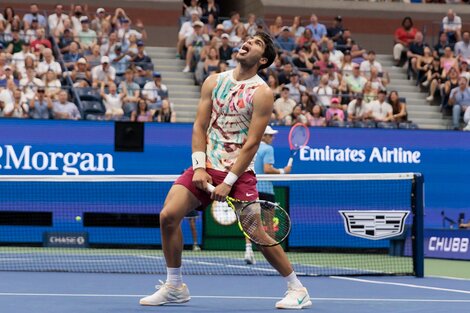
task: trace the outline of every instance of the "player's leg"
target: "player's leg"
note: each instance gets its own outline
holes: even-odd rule
[[[174,184],[170,190],[165,201],[163,210],[160,214],[160,223],[162,242],[162,248],[167,266],[167,281],[158,288],[157,292],[140,300],[140,305],[162,305],[168,303],[182,303],[190,300],[189,291],[185,284],[182,283],[181,268],[181,261],[183,246],[183,238],[181,228],[181,221],[188,212],[195,209],[200,205],[200,201],[185,186]]]
[[[250,240],[246,237],[245,238],[245,252],[244,259],[246,263],[246,264],[250,265],[252,264],[256,264],[256,261],[252,247],[252,244]]]

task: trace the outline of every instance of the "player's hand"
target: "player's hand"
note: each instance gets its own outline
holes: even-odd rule
[[[215,187],[215,189],[211,195],[211,199],[213,200],[220,201],[225,201],[226,198],[229,194],[232,188],[232,186],[230,186],[224,183],[222,183]]]
[[[211,183],[212,185],[212,178],[207,172],[204,168],[199,168],[194,171],[192,182],[199,189],[203,190],[207,190],[207,183]]]
[[[290,173],[292,169],[292,165],[289,166],[288,164],[285,168],[284,166],[284,170],[285,174],[289,174]]]

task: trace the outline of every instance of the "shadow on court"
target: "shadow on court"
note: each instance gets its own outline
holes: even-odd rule
[[[82,313],[109,312],[256,312],[274,311],[274,303],[282,297],[285,290],[285,283],[281,277],[221,276],[202,276],[190,275],[183,277],[191,292],[192,300],[185,304],[160,307],[143,307],[138,305],[139,298],[154,292],[154,285],[158,284],[158,279],[164,280],[164,276],[156,275],[58,273],[13,272],[0,272],[0,313],[49,313],[78,312]],[[430,278],[418,279],[411,277],[303,277],[302,281],[309,290],[314,305],[308,311],[317,312],[347,312],[351,313],[376,312],[386,313],[407,312],[445,313],[452,312],[470,312],[470,280],[458,280],[438,278]]]

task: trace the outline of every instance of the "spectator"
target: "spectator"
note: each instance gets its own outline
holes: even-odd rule
[[[427,78],[426,77],[427,72],[431,69],[434,58],[432,55],[432,51],[429,47],[425,47],[423,56],[419,56],[417,60],[417,65],[418,77],[417,82],[420,83]]]
[[[203,4],[202,9],[202,16],[206,18],[211,14],[213,15],[216,22],[217,24],[220,14],[220,10],[219,5],[215,3],[215,0],[207,0],[207,3]]]
[[[144,122],[151,122],[152,120],[152,114],[148,107],[147,103],[144,99],[140,98],[138,101],[137,109],[131,113],[131,121]]]
[[[241,46],[245,40],[246,36],[246,30],[243,24],[241,22],[234,27],[234,32],[235,34],[230,37],[230,45],[233,47],[241,47]],[[206,40],[209,41],[209,40],[210,39]]]
[[[220,60],[225,61],[227,61],[231,59],[231,54],[232,56],[233,49],[229,44],[229,35],[227,34],[221,34],[222,44],[220,48],[219,47],[219,52]]]
[[[442,69],[443,69],[443,75],[446,77],[451,68],[458,70],[458,60],[454,57],[452,49],[449,46],[445,48],[444,53],[440,60]]]
[[[39,29],[38,19],[34,18],[31,23],[30,28],[25,31],[24,34],[23,38],[25,42],[26,41],[31,42],[37,39],[36,35],[37,29]]]
[[[93,81],[91,72],[87,67],[87,62],[85,58],[80,58],[76,63],[70,75],[71,78],[73,83],[73,86],[77,88],[83,88],[91,86]]]
[[[61,83],[52,69],[49,69],[44,76],[43,80],[46,94],[49,97],[54,100],[56,99],[58,95],[61,90]]]
[[[276,72],[271,72],[268,76],[268,78],[267,83],[270,88],[272,91],[275,99],[279,98],[280,97],[281,89],[277,76],[275,73]]]
[[[50,119],[52,116],[53,104],[51,98],[45,95],[45,90],[43,86],[39,86],[35,95],[29,102],[29,116],[34,119]]]
[[[207,56],[204,62],[204,79],[210,75],[216,73],[217,71],[220,60],[219,61],[218,51],[215,47],[211,47]]]
[[[327,49],[329,53],[329,62],[330,62],[334,63],[336,68],[338,68],[341,66],[344,55],[341,51],[336,49],[335,46],[334,42],[332,40],[328,40],[327,43]]]
[[[93,68],[101,64],[101,59],[102,57],[100,53],[100,46],[96,44],[96,45],[93,46],[91,50],[91,54],[87,55],[85,55],[85,58],[89,66],[89,68]]]
[[[24,67],[20,67],[19,70],[20,75],[21,77],[25,77],[26,76],[26,72],[28,69],[32,69],[34,70],[36,69],[36,65],[34,56],[29,55],[25,57],[24,63]]]
[[[95,18],[91,21],[90,26],[91,29],[95,31],[98,37],[100,38],[104,35],[108,35],[107,34],[103,32],[103,26],[105,23],[109,23],[111,17],[110,15],[106,15],[106,10],[103,8],[98,8],[96,11]]]
[[[191,72],[191,65],[194,60],[196,64],[199,62],[200,54],[207,40],[203,36],[202,30],[204,25],[201,21],[197,21],[193,23],[194,33],[186,39],[186,44],[187,50],[186,61],[186,65],[182,72]]]
[[[306,91],[306,87],[300,84],[299,77],[298,73],[292,72],[290,76],[290,83],[285,85],[285,87],[289,88],[289,97],[297,103],[301,103],[300,102],[301,93]]]
[[[168,99],[166,99],[162,101],[162,103],[161,108],[155,112],[155,117],[157,122],[164,123],[175,123],[176,121],[176,113],[173,109],[172,111],[171,105]]]
[[[128,18],[124,18],[123,20],[122,18],[121,26],[117,32],[118,38],[125,47],[129,44],[129,38],[131,35],[135,35],[138,41],[139,40],[146,40],[147,38],[147,34],[143,26],[143,23],[139,20],[137,20],[136,27],[139,30],[131,29],[130,25],[130,21]]]
[[[37,89],[44,86],[44,83],[39,79],[35,77],[35,74],[34,69],[28,69],[26,72],[26,76],[20,80],[19,85],[25,96],[28,101],[34,98],[36,94]]]
[[[68,52],[70,48],[70,44],[74,41],[73,35],[71,29],[66,28],[61,36],[60,36],[58,44],[59,48],[61,53],[64,54]]]
[[[121,118],[124,114],[123,107],[123,99],[127,94],[117,92],[117,86],[113,83],[108,84],[108,93],[105,92],[105,84],[103,83],[101,84],[100,95],[104,99],[104,103],[106,110],[105,114],[105,118],[109,120],[110,119],[117,120]]]
[[[185,47],[186,42],[190,36],[194,33],[193,23],[199,21],[199,15],[197,12],[193,12],[191,16],[191,20],[187,21],[182,24],[178,34],[177,51],[177,57],[179,58],[183,56],[183,51]]]
[[[333,97],[333,90],[328,84],[328,77],[327,75],[323,75],[320,80],[320,81],[319,85],[313,88],[313,94],[316,98],[316,102],[321,105],[323,110],[325,110],[330,106],[332,95]]]
[[[341,64],[339,68],[340,72],[342,73],[343,79],[348,77],[352,75],[353,67],[352,59],[351,54],[349,50],[346,50],[344,53],[343,59]]]
[[[47,71],[51,70],[56,74],[54,75],[59,76],[62,74],[62,70],[60,64],[54,60],[53,53],[52,55],[52,50],[48,48],[47,48],[43,50],[43,61],[38,64],[37,71],[37,75],[42,78],[44,77]]]
[[[244,24],[245,29],[248,36],[254,36],[258,30],[258,26],[256,22],[256,15],[252,13],[251,12],[248,16],[247,23]]]
[[[53,14],[49,15],[48,19],[48,23],[49,29],[53,30],[57,28],[64,28],[64,22],[65,20],[69,20],[69,17],[65,14],[63,14],[63,5],[61,4],[55,4],[55,9]]]
[[[393,57],[395,61],[397,66],[401,66],[405,60],[405,56],[404,52],[406,52],[409,46],[413,41],[418,31],[414,26],[413,28],[413,23],[411,17],[406,16],[403,20],[400,28],[396,30],[394,35],[395,43],[393,50]]]
[[[142,91],[142,96],[148,103],[151,110],[157,109],[161,107],[163,98],[162,95],[162,91],[168,90],[165,85],[161,86],[161,74],[158,72],[154,72],[153,75],[154,80],[146,83]]]
[[[463,60],[460,64],[460,76],[466,77],[468,81],[469,80],[470,82],[470,71],[468,62],[465,60]]]
[[[210,36],[214,36],[215,32],[216,34],[217,26],[216,21],[213,15],[211,14],[210,13],[206,19],[207,21],[205,24],[203,28],[203,33],[208,35]],[[222,26],[220,23],[222,32],[223,32],[223,24]]]
[[[22,50],[13,54],[12,59],[12,63],[15,67],[15,68],[18,72],[22,73],[24,72],[25,64],[25,58],[28,56],[33,57],[31,58],[35,59],[35,54],[31,53],[30,44],[26,41],[22,46]]]
[[[199,6],[198,1],[199,0],[190,0],[190,6],[187,6],[183,1],[183,5],[185,9],[185,14],[184,14],[187,19],[191,19],[190,18],[194,11],[195,12],[200,16],[202,16],[202,8]]]
[[[238,12],[234,11],[233,10],[230,14],[230,19],[228,20],[223,21],[223,25],[226,33],[227,33],[231,36],[235,35],[235,28],[240,22],[240,15]]]
[[[327,31],[327,37],[331,39],[331,40],[335,42],[340,38],[344,31],[342,23],[342,17],[338,15],[334,19],[332,27],[328,28]]]
[[[0,88],[0,105],[2,109],[3,115],[5,115],[5,113],[8,117],[11,113],[13,109],[14,99],[14,93],[17,88],[15,83],[12,79],[8,79],[6,82],[6,88]]]
[[[443,85],[443,87],[441,84],[441,110],[445,110],[449,109],[448,104],[451,91],[459,86],[459,79],[458,72],[453,66],[446,75],[448,76],[444,76],[442,77],[447,79],[446,80]]]
[[[345,79],[346,85],[347,83],[348,88],[353,94],[362,92],[367,81],[365,77],[360,74],[360,67],[357,63],[353,65],[352,75],[351,75]]]
[[[422,83],[423,87],[427,87],[430,86],[429,90],[429,94],[427,98],[425,99],[429,102],[432,102],[434,100],[434,96],[437,89],[440,85],[442,81],[442,69],[440,65],[440,59],[438,58],[434,58],[431,66],[427,72],[426,75],[426,80]]]
[[[360,65],[360,71],[363,76],[366,76],[370,74],[371,67],[375,67],[379,73],[382,73],[382,65],[375,59],[376,57],[375,51],[371,50],[368,53],[368,55],[367,60],[364,60]]]
[[[370,71],[370,75],[368,81],[371,85],[371,87],[374,91],[378,92],[378,90],[382,89],[386,89],[386,87],[389,82],[388,76],[387,73],[379,73],[377,69],[375,67],[371,67]]]
[[[117,33],[115,32],[111,32],[113,33],[110,33],[107,41],[101,45],[100,49],[99,50],[101,55],[104,56],[109,56],[109,53],[112,53],[117,45],[121,45],[119,41],[118,43]]]
[[[71,102],[68,101],[68,98],[67,91],[63,90],[59,92],[58,101],[53,102],[53,115],[55,119],[62,119],[77,120],[81,118],[80,112],[78,110],[75,104]]]
[[[468,80],[464,77],[459,77],[459,86],[451,90],[451,91],[448,103],[453,107],[452,110],[453,127],[456,130],[460,129],[460,121],[461,115],[466,113],[470,105],[470,89],[468,86]]]
[[[97,43],[97,35],[95,31],[89,28],[89,20],[87,16],[82,16],[80,19],[81,26],[81,30],[77,32],[76,36],[75,37],[75,41],[79,42],[82,49],[84,50],[91,51],[91,47]]]
[[[465,60],[468,62],[470,59],[470,32],[468,31],[463,31],[462,41],[457,42],[454,47],[455,54],[457,57],[459,61]]]
[[[333,63],[329,63],[327,66],[327,71],[326,75],[328,76],[328,85],[333,89],[333,93],[336,94],[338,93],[340,85],[342,80],[342,76],[335,69],[335,67]]]
[[[319,45],[324,41],[327,35],[327,31],[326,26],[318,22],[318,17],[314,14],[312,14],[310,20],[310,24],[305,27],[308,29],[310,29],[313,35],[313,40]]]
[[[78,60],[83,57],[79,50],[79,46],[77,42],[72,42],[70,44],[68,52],[64,53],[63,56],[63,60],[65,64],[66,69],[68,70],[72,70]]]
[[[302,109],[300,104],[296,104],[298,105],[295,105],[291,113],[285,117],[285,125],[288,126],[290,126],[299,123],[306,125],[307,123],[307,119],[303,113],[302,114]]]
[[[302,47],[306,48],[311,49],[312,44],[314,43],[313,38],[313,33],[311,29],[307,28],[305,28],[302,35],[297,39],[296,43],[298,48],[302,48]]]
[[[343,52],[347,50],[351,50],[352,45],[354,41],[351,36],[351,31],[348,29],[344,29],[342,35],[338,38],[336,42],[337,48]]]
[[[419,57],[424,55],[424,49],[427,45],[423,40],[423,35],[421,32],[417,32],[414,41],[410,43],[408,53],[407,51],[408,63],[408,76],[410,77],[411,72],[412,73],[416,73],[417,71],[417,61]]]
[[[290,28],[286,26],[282,27],[282,28],[280,33],[275,40],[276,44],[278,45],[282,52],[283,56],[286,56],[291,57],[295,52],[295,48],[296,46],[295,41],[289,29]]]
[[[367,81],[363,88],[362,93],[364,98],[364,102],[369,103],[377,98],[378,92],[382,89],[375,89],[372,87],[372,83],[369,81]]]
[[[352,62],[360,65],[366,58],[366,50],[359,47],[359,45],[355,44],[352,44],[350,48],[350,52],[352,57]]]
[[[22,51],[22,46],[24,45],[24,41],[21,37],[18,29],[13,29],[12,31],[11,40],[7,43],[6,47],[6,52],[9,54],[14,54],[18,52]]]
[[[369,105],[371,113],[371,116],[375,122],[388,122],[393,120],[393,109],[391,105],[387,102],[386,101],[386,96],[387,92],[384,90],[380,90],[378,94],[377,100],[371,101]]]
[[[31,24],[32,24],[33,19],[37,19],[40,26],[40,27],[44,28],[48,26],[47,25],[46,18],[42,15],[38,13],[39,9],[37,4],[34,3],[30,5],[30,12],[24,15],[23,20],[25,29],[29,29]]]
[[[447,35],[448,39],[449,42],[453,43],[457,42],[461,40],[461,32],[462,22],[460,17],[456,15],[452,9],[449,9],[446,16],[443,18],[442,23],[442,31]]]
[[[307,117],[307,125],[310,126],[318,127],[322,127],[326,126],[326,121],[325,117],[321,116],[322,110],[321,106],[319,104],[315,104],[307,114],[306,119]]]
[[[392,119],[391,121],[398,123],[406,122],[407,120],[407,110],[406,103],[402,101],[400,99],[397,91],[391,91],[389,95],[388,102],[392,107]]]
[[[276,38],[280,35],[283,30],[284,26],[282,17],[281,16],[277,16],[275,19],[274,23],[269,26],[269,30],[272,37]],[[287,30],[289,31],[288,27]]]
[[[305,91],[301,93],[301,99],[299,103],[303,112],[307,112],[311,111],[311,109],[315,104],[315,102],[311,94],[306,91]]]
[[[122,78],[124,76],[125,72],[129,65],[129,61],[132,59],[126,54],[122,53],[122,47],[119,45],[115,45],[115,47],[114,52],[109,54],[109,58],[111,63],[111,66],[115,69],[116,75],[118,79]]]
[[[325,118],[326,120],[327,125],[331,122],[343,122],[344,120],[344,112],[340,107],[340,100],[336,97],[331,99],[331,103],[329,108],[327,109]]]
[[[443,56],[445,52],[445,48],[448,46],[452,46],[448,41],[447,36],[445,33],[441,33],[439,37],[439,42],[434,46],[433,55],[436,59],[437,56],[439,58]]]
[[[29,108],[25,98],[20,89],[14,89],[13,94],[13,101],[12,103],[11,110],[9,111],[5,109],[3,113],[4,118],[5,117],[20,118],[28,118],[28,110]]]
[[[35,53],[43,53],[44,48],[52,49],[52,45],[50,41],[45,36],[45,31],[42,27],[37,30],[36,40],[32,41],[31,43],[31,47]]]
[[[114,68],[110,66],[110,61],[109,57],[105,56],[101,57],[101,65],[100,65],[93,67],[92,72],[91,70],[93,82],[93,87],[97,87],[102,83],[106,84],[104,85],[109,85],[113,83],[116,77],[116,72]]]
[[[137,41],[137,54],[130,59],[131,62],[136,66],[140,66],[143,70],[147,72],[147,75],[150,75],[152,70],[153,70],[153,66],[151,58],[145,53],[145,46],[144,41],[141,40]]]
[[[282,71],[280,72],[278,76],[279,84],[281,85],[285,85],[289,83],[290,83],[290,77],[293,72],[293,67],[291,63],[287,62],[287,64],[286,62],[282,68]]]
[[[131,106],[135,106],[138,102],[140,98],[139,96],[140,94],[140,87],[134,80],[134,73],[132,69],[127,69],[125,75],[125,79],[119,84],[119,88],[118,92],[124,94],[125,96],[123,100],[124,104],[126,104]]]
[[[366,121],[370,116],[370,108],[368,104],[364,101],[363,100],[363,95],[362,93],[358,93],[352,101],[348,104],[347,111],[348,121],[353,122],[359,122]]]
[[[316,62],[315,61],[315,65],[319,66],[321,73],[323,74],[327,73],[327,67],[329,63],[330,65],[329,57],[330,55],[328,50],[327,49],[323,49],[321,54],[321,58]],[[335,69],[336,71],[336,65],[334,65]]]
[[[291,113],[293,109],[296,105],[296,102],[292,99],[290,97],[289,92],[289,88],[284,86],[281,90],[281,97],[277,99],[274,103],[274,109],[277,121],[277,123],[281,125],[285,124],[285,118]]]

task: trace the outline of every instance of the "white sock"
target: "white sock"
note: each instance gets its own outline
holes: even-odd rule
[[[293,271],[292,273],[285,277],[283,278],[286,280],[288,287],[291,287],[295,289],[302,288],[303,286],[299,279],[297,277],[295,272]]]
[[[181,267],[177,268],[171,268],[167,267],[167,278],[166,282],[173,287],[178,288],[182,287],[182,278]]]
[[[248,252],[252,252],[252,244],[250,243],[246,243],[246,251]]]

